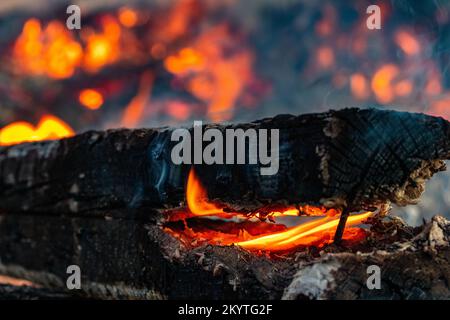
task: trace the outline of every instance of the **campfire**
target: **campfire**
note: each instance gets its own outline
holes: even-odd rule
[[[370,1],[260,1],[154,0],[124,1],[81,1],[81,27],[73,30],[66,25],[67,7],[53,1],[39,10],[29,11],[0,6],[0,97],[0,295],[52,298],[209,299],[367,299],[450,298],[448,269],[450,246],[450,222],[436,213],[448,217],[448,176],[442,174],[450,157],[450,78],[446,53],[450,6],[433,3]],[[383,268],[383,289],[371,291],[365,286],[370,265]],[[75,293],[66,287],[68,270],[80,268],[82,287]],[[369,5],[380,9],[380,28],[369,28]],[[177,161],[173,157],[174,149],[180,151]]]

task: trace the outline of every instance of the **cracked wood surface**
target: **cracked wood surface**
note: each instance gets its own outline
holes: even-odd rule
[[[450,299],[450,222],[438,216],[423,226],[414,228],[407,226],[395,219],[375,223],[366,240],[354,247],[346,248],[332,245],[319,252],[316,248],[301,249],[286,255],[263,255],[252,253],[235,246],[218,246],[204,245],[190,250],[152,223],[137,220],[77,218],[48,216],[4,215],[0,223],[0,274],[28,280],[47,290],[83,298],[124,299]],[[66,267],[75,263],[81,267],[81,290],[68,291],[65,285],[67,277]],[[368,266],[376,264],[381,268],[381,290],[369,290],[366,285]],[[0,289],[0,298],[8,298],[8,292]]]
[[[372,208],[389,201],[402,205],[416,202],[423,190],[425,181],[438,171],[445,170],[444,160],[450,158],[450,125],[445,119],[419,114],[373,109],[346,109],[298,116],[282,115],[250,123],[231,125],[205,125],[205,129],[213,127],[223,131],[227,128],[280,129],[280,171],[274,176],[260,176],[260,165],[195,165],[196,173],[208,190],[209,197],[220,201],[235,210],[250,210],[276,203],[305,204],[320,204],[330,207],[348,206],[352,210]],[[111,209],[148,207],[154,209],[175,207],[184,201],[185,187],[189,165],[173,165],[169,155],[175,142],[170,142],[171,128],[133,130],[121,129],[102,132],[88,132],[64,140],[22,144],[0,148],[0,209],[9,212],[34,212],[42,214],[70,214],[74,216]]]

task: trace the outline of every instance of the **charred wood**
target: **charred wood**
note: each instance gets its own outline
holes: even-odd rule
[[[368,209],[390,202],[403,205],[416,202],[423,191],[425,181],[438,171],[445,170],[444,160],[450,158],[450,125],[445,119],[425,115],[373,109],[347,109],[323,113],[297,116],[283,115],[250,123],[233,125],[205,125],[203,129],[216,128],[222,131],[228,128],[280,129],[280,161],[277,175],[260,176],[260,165],[195,165],[196,173],[207,188],[209,197],[224,203],[233,210],[245,211],[278,203],[323,205],[327,207],[347,207],[351,210]],[[189,165],[173,165],[170,156],[172,148],[177,142],[171,141],[172,128],[129,130],[124,129],[85,133],[68,139],[11,146],[0,148],[0,209],[10,212],[35,212],[45,214],[63,214],[80,215],[97,210],[149,207],[153,209],[176,207],[184,201],[185,187]]]

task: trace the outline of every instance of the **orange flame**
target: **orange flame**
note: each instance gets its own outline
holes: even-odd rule
[[[40,287],[38,285],[32,282],[25,279],[17,278],[4,275],[1,275],[0,273],[0,284],[4,285],[17,286]]]
[[[398,75],[399,71],[398,67],[392,64],[388,64],[381,67],[374,75],[372,79],[372,89],[377,99],[381,103],[390,103],[394,99],[395,95],[394,90],[392,87],[392,82],[394,78]]]
[[[316,58],[317,56],[317,61],[320,67],[326,69],[331,67],[334,63],[335,59],[333,50],[330,47],[326,46],[322,46],[317,49],[317,53]]]
[[[298,226],[290,228],[288,230],[272,234],[254,239],[236,243],[238,245],[245,248],[255,250],[265,250],[276,251],[287,250],[299,246],[307,246],[316,241],[327,237],[328,243],[331,242],[336,228],[339,222],[339,218],[331,218],[327,217],[325,218],[302,224]],[[350,216],[347,221],[347,227],[359,224],[371,216],[372,212],[366,212],[366,213]],[[348,229],[346,229],[347,237],[349,234]]]
[[[102,20],[102,32],[92,32],[87,35],[87,42],[86,51],[84,57],[84,66],[88,71],[94,72],[106,65],[116,62],[119,56],[120,50],[120,42],[121,30],[120,26],[114,17],[110,16],[105,16]]]
[[[79,100],[82,105],[89,109],[94,110],[99,109],[102,105],[104,101],[103,98],[102,94],[96,90],[92,89],[85,89],[80,92],[79,96]]]
[[[73,33],[69,32],[64,24],[56,20],[50,21],[44,29],[39,19],[31,18],[25,22],[22,32],[16,41],[14,47],[14,59],[15,65],[20,72],[28,73],[32,75],[44,75],[52,78],[59,79],[69,78],[73,75],[77,68],[82,67],[88,71],[95,72],[104,66],[117,61],[119,57],[120,49],[120,39],[122,30],[117,20],[112,16],[103,16],[101,22],[102,31],[95,32],[89,28],[83,30],[82,37],[85,41],[85,49],[82,44],[74,39]],[[131,11],[119,12],[119,19],[126,20],[125,24],[131,25]]]
[[[119,10],[118,16],[120,23],[124,26],[128,28],[130,28],[136,25],[138,21],[138,16],[137,12],[133,9],[125,7],[124,7]]]
[[[350,85],[351,91],[354,97],[360,100],[364,100],[368,98],[369,94],[369,90],[367,81],[364,75],[360,73],[354,73],[350,78]]]
[[[38,20],[33,18],[28,20],[24,25],[23,29],[14,46],[14,56],[16,65],[22,70],[34,75],[45,75],[49,77],[60,79],[72,76],[76,68],[80,63],[82,56],[82,48],[80,44],[74,40],[72,36],[61,22],[55,21],[50,22],[44,30]]]
[[[407,80],[402,80],[396,84],[394,90],[396,95],[400,97],[404,97],[409,95],[412,93],[413,89],[413,85],[411,81]]]
[[[211,230],[197,232],[187,226],[184,232],[192,238],[197,239],[199,238],[206,239],[211,243],[226,245],[235,244],[250,250],[284,251],[292,249],[299,246],[304,246],[315,245],[320,247],[332,241],[334,233],[339,221],[338,211],[333,209],[327,209],[311,206],[305,206],[298,208],[287,208],[284,210],[272,212],[265,216],[275,217],[290,216],[297,216],[302,213],[310,215],[327,215],[327,217],[289,228],[279,224],[255,223],[258,230],[249,232],[245,229],[241,229],[239,232],[232,234]],[[220,204],[213,203],[208,200],[207,193],[192,168],[188,177],[186,192],[187,204],[191,214],[195,216],[215,216],[223,218],[230,218],[241,215],[238,213],[225,212],[223,208]],[[344,233],[344,239],[349,240],[359,240],[364,232],[356,228],[347,228]],[[372,215],[371,211],[366,213],[350,216],[347,225],[352,226],[359,224]],[[169,229],[166,230],[176,235],[176,233]],[[262,218],[262,216],[256,214],[255,217]]]
[[[219,216],[224,214],[223,209],[216,205],[212,203],[208,202],[208,199],[206,191],[201,184],[195,173],[192,168],[189,173],[187,185],[186,190],[186,200],[190,211],[195,215],[201,216],[208,215],[219,215]]]
[[[167,14],[167,18],[164,21],[164,25],[160,26],[157,31],[157,38],[166,41],[171,41],[176,38],[185,34],[191,20],[196,12],[198,12],[197,4],[195,0],[178,0],[170,10]]]
[[[69,125],[68,125],[60,119],[51,115],[44,115],[35,129],[29,122],[15,122],[6,126],[0,130],[0,145],[10,145],[25,142],[39,141],[43,140],[56,139],[73,136],[74,132]]]
[[[431,108],[426,112],[429,114],[437,116],[440,116],[448,120],[450,120],[450,95],[446,94],[448,95],[444,95],[431,103]]]
[[[150,95],[152,90],[154,77],[151,72],[147,71],[148,72],[143,73],[140,80],[140,84],[137,95],[131,100],[125,109],[121,122],[122,126],[124,126],[128,128],[132,128],[137,126],[144,112],[146,106],[150,100]]]
[[[250,51],[240,48],[234,51],[230,54],[228,47],[234,45],[229,29],[224,25],[219,25],[202,34],[194,41],[190,47],[183,48],[178,52],[165,58],[164,63],[167,70],[181,79],[185,81],[187,90],[193,95],[206,103],[208,109],[207,112],[209,118],[216,122],[230,119],[233,114],[236,101],[246,86],[253,77],[251,65],[253,61],[253,57]]]

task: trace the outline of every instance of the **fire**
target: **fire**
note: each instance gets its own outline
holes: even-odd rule
[[[441,116],[447,119],[450,119],[450,107],[449,109],[450,103],[450,95],[444,95],[444,96],[436,100],[431,103],[431,107],[428,111],[429,114],[437,116]]]
[[[120,23],[124,26],[128,28],[130,28],[136,25],[138,21],[138,15],[136,11],[130,8],[124,7],[119,10],[119,14],[118,16]]]
[[[142,76],[140,80],[140,84],[137,95],[132,99],[126,107],[122,118],[121,125],[129,128],[136,127],[141,119],[144,112],[146,106],[149,102],[150,98],[150,94],[152,90],[154,80],[153,75],[149,72],[145,72]]]
[[[33,17],[25,22],[21,33],[15,41],[12,50],[13,71],[21,76],[41,76],[57,80],[79,77],[89,77],[111,66],[138,66],[157,61],[171,74],[170,84],[175,91],[183,90],[192,96],[189,102],[182,102],[180,98],[155,103],[154,111],[162,105],[169,106],[162,112],[177,120],[187,119],[194,112],[204,112],[209,119],[217,122],[232,119],[235,107],[241,104],[251,107],[256,104],[253,94],[267,90],[253,73],[253,53],[249,45],[245,41],[245,35],[238,32],[227,22],[220,21],[205,28],[192,27],[199,23],[206,8],[198,0],[177,0],[154,16],[154,12],[140,10],[126,6],[97,15],[80,30],[68,30],[62,21],[54,20],[44,21]],[[144,97],[145,92],[151,94],[151,81],[145,81],[137,95],[127,106],[123,116],[118,122],[123,125],[133,127],[139,124],[150,97]],[[107,96],[115,94],[115,90],[109,90],[106,86],[102,93],[84,90],[79,93],[78,98],[81,105],[92,110],[100,108]],[[59,93],[66,83],[62,82],[62,86],[46,92],[50,98]],[[146,37],[138,36],[141,32],[146,27]],[[153,69],[154,77],[159,77]]]
[[[339,218],[331,218],[327,217],[325,218],[302,224],[298,226],[290,228],[288,230],[241,242],[235,243],[238,245],[245,248],[255,250],[262,250],[279,251],[288,250],[294,247],[311,245],[320,241],[320,247],[327,243],[331,243],[337,226],[339,222]],[[351,238],[354,235],[358,235],[357,231],[348,227],[359,224],[371,216],[372,212],[366,212],[366,213],[350,216],[347,221],[347,229],[345,231],[343,239]]]
[[[103,97],[101,93],[96,90],[92,89],[85,89],[80,92],[79,96],[79,100],[82,105],[89,109],[94,110],[99,109],[102,105],[104,101],[103,102]]]
[[[32,282],[25,279],[17,278],[4,275],[1,275],[0,273],[0,283],[1,285],[20,286],[35,287],[39,287],[38,285]]]
[[[165,66],[168,71],[177,74],[185,74],[192,71],[201,71],[204,67],[204,57],[198,52],[191,48],[183,48],[178,54],[170,56],[165,60]]]
[[[169,11],[163,25],[160,26],[157,31],[157,37],[158,37],[165,41],[170,41],[185,34],[193,17],[195,12],[198,12],[197,4],[195,0],[177,0],[174,5]]]
[[[368,98],[369,94],[369,89],[367,81],[364,75],[360,73],[354,73],[350,78],[350,86],[352,93],[354,97],[360,100],[364,100]]]
[[[118,59],[120,50],[120,43],[121,29],[119,24],[115,18],[111,16],[104,16],[101,22],[102,28],[102,32],[96,32],[90,31],[86,38],[87,42],[83,63],[85,68],[91,72],[95,72],[104,66],[116,62]]]
[[[420,51],[420,45],[419,43],[413,35],[406,31],[401,30],[397,32],[395,36],[395,40],[398,46],[408,55],[415,55],[419,53]]]
[[[35,75],[45,75],[52,78],[61,79],[72,76],[77,66],[80,64],[82,56],[82,48],[80,44],[74,40],[63,24],[57,21],[52,21],[43,29],[39,20],[33,18],[28,20],[24,25],[22,32],[15,44],[14,49],[14,53],[15,61],[22,71]]]
[[[398,75],[399,71],[398,67],[392,64],[388,64],[381,67],[375,74],[372,79],[372,89],[376,97],[379,102],[384,104],[389,103],[394,99],[395,95],[394,90],[392,86],[393,79]]]
[[[404,97],[409,95],[412,93],[413,89],[413,84],[408,80],[402,80],[395,85],[395,89],[394,90],[396,95],[400,97]]]
[[[223,209],[212,203],[208,202],[207,194],[196,175],[192,168],[189,174],[187,185],[186,200],[190,211],[195,215],[201,216],[206,215],[219,215],[219,216],[224,214]]]
[[[167,104],[166,113],[175,119],[179,120],[180,121],[184,121],[188,119],[191,114],[191,111],[189,105],[180,101],[175,101],[169,101]]]
[[[242,213],[228,212],[223,205],[209,201],[205,190],[192,168],[187,179],[186,197],[189,215],[177,212],[177,217],[182,219],[196,217],[202,220],[191,226],[185,221],[183,230],[176,230],[166,226],[165,230],[184,241],[188,238],[197,243],[204,241],[213,244],[229,245],[234,244],[250,250],[281,251],[287,251],[302,246],[313,246],[321,247],[332,242],[334,234],[338,224],[340,211],[306,205],[298,208],[288,207],[282,210],[273,211],[263,214],[257,212],[249,217]],[[365,233],[362,229],[350,227],[364,222],[373,213],[368,212],[350,216],[346,225],[351,226],[345,230],[343,239],[349,241],[358,241],[364,238]],[[298,216],[303,214],[310,216],[322,216],[322,218],[289,228],[280,223],[267,223],[265,218],[275,222],[275,218],[286,216]],[[212,225],[217,225],[218,231],[207,227],[208,222]],[[218,217],[223,220],[211,220],[204,217]]]
[[[252,67],[253,57],[249,50],[239,47],[233,38],[228,28],[224,25],[219,25],[201,34],[192,44],[165,58],[164,64],[166,69],[185,83],[185,88],[194,96],[207,104],[207,116],[214,122],[229,120],[233,114],[236,101],[253,78]],[[233,46],[237,47],[232,51]]]
[[[317,60],[320,67],[326,69],[331,67],[334,63],[335,57],[334,59],[334,54],[333,50],[329,47],[328,46],[324,46],[317,49]]]
[[[84,42],[74,39],[74,33],[70,32],[63,23],[53,19],[44,27],[38,19],[32,18],[26,21],[20,35],[16,41],[13,49],[13,53],[15,65],[20,72],[57,79],[63,79],[71,77],[79,67],[91,72],[95,72],[107,65],[118,61],[120,49],[121,26],[115,17],[107,15],[102,17],[101,24],[101,31],[97,32],[87,27],[81,35]],[[131,25],[131,11],[119,11],[119,19],[126,20],[125,24]]]
[[[56,139],[73,136],[74,132],[69,125],[57,117],[50,115],[44,115],[35,129],[32,124],[25,122],[15,122],[6,126],[0,130],[0,145],[10,145],[25,142],[39,141],[43,140]]]

